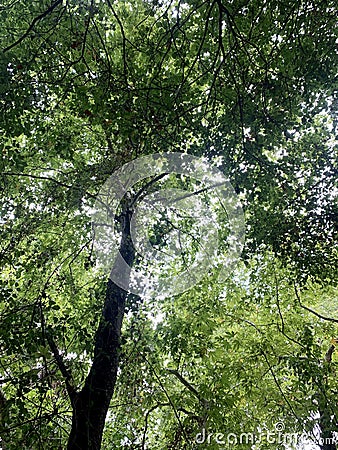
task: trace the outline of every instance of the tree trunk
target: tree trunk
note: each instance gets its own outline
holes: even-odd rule
[[[73,411],[72,426],[67,448],[69,450],[100,450],[106,416],[116,383],[119,360],[121,331],[125,307],[127,292],[118,286],[109,279],[107,286],[106,298],[100,322],[96,334],[94,356],[92,366],[81,391],[74,394],[71,398]],[[119,252],[131,268],[133,264],[135,253],[130,236],[130,227],[131,211],[127,209],[122,215],[122,238]],[[129,281],[130,269],[128,273],[120,274],[125,280]],[[114,269],[119,270],[119,266]]]
[[[6,428],[6,421],[8,424],[9,420],[9,416],[7,406],[7,401],[5,396],[2,390],[0,388],[0,433],[1,431],[0,440],[0,446],[1,450],[6,450],[6,442],[3,433]]]
[[[323,450],[337,450],[337,446],[335,442],[334,436],[332,430],[332,426],[333,426],[330,420],[330,414],[328,414],[326,410],[320,410],[320,423],[319,421],[321,433],[320,436],[321,439],[320,444],[320,449]]]
[[[323,405],[319,409],[320,419],[319,423],[321,432],[321,436],[320,449],[323,450],[337,450],[337,446],[334,439],[333,430],[332,432],[333,425],[330,418],[331,414],[327,404],[327,400],[325,396],[322,400]],[[331,345],[325,356],[325,361],[330,365],[332,361],[332,356],[335,350],[335,345]]]

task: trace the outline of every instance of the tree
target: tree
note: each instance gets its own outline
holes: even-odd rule
[[[337,72],[335,2],[253,1],[101,2],[87,0],[72,2],[7,2],[1,8],[1,68],[2,200],[0,216],[2,225],[1,332],[1,436],[4,449],[29,448],[153,448],[158,441],[163,448],[191,448],[200,430],[231,432],[239,436],[242,429],[257,432],[282,420],[287,430],[312,433],[317,423],[323,437],[331,439],[337,430],[336,361],[330,338],[337,337],[336,293],[337,265],[337,117],[336,76]],[[90,213],[103,183],[119,167],[144,155],[176,151],[206,158],[226,173],[242,201],[246,220],[246,244],[240,263],[228,279],[218,282],[216,265],[194,289],[167,299],[142,298],[128,294],[96,268]],[[147,178],[136,186],[129,200],[154,192],[158,187],[199,189],[191,180],[175,175],[166,179]],[[126,202],[119,211],[120,250],[130,264],[142,265],[129,241],[131,205]],[[163,224],[152,229],[152,244],[165,251],[169,245]],[[197,251],[193,246],[185,249],[181,262],[161,269],[177,271],[194,260]],[[171,229],[179,226],[183,234],[194,230],[188,219],[163,223]],[[217,215],[223,239],[227,238],[227,215]],[[212,438],[206,448],[219,448]],[[324,358],[331,347],[329,362]]]

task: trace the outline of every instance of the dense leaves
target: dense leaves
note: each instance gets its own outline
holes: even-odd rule
[[[0,36],[1,228],[1,365],[0,432],[3,449],[65,449],[71,426],[72,406],[67,389],[68,380],[77,391],[83,386],[93,359],[95,335],[105,298],[106,276],[95,266],[90,211],[101,185],[116,168],[144,154],[177,151],[205,157],[228,176],[242,202],[246,220],[246,245],[238,265],[226,281],[220,282],[214,269],[194,289],[169,299],[127,297],[118,382],[107,418],[102,448],[196,448],[197,433],[263,433],[282,421],[287,432],[306,433],[312,442],[337,431],[337,356],[333,339],[337,337],[337,130],[337,36],[335,1],[169,1],[48,1],[5,0],[0,7],[1,25]],[[151,231],[152,244],[166,246],[163,223]],[[200,448],[220,448],[213,437]],[[187,180],[171,179],[170,186],[190,185]],[[186,249],[185,264],[195,256],[194,247]],[[277,448],[277,443],[262,441],[260,448]],[[182,232],[191,230],[188,220],[181,222]],[[221,230],[227,219],[225,214],[219,216]]]

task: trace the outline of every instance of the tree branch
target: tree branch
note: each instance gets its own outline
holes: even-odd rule
[[[325,358],[326,362],[327,362],[331,363],[332,361],[332,356],[335,350],[335,345],[332,344],[328,350],[325,356]]]
[[[208,402],[202,397],[201,397],[197,390],[176,370],[172,369],[168,369],[167,371],[172,374],[176,376],[176,377],[194,396],[198,398],[199,401],[205,405]]]
[[[60,353],[51,334],[47,330],[46,335],[47,341],[51,350],[53,354],[58,367],[61,373],[65,379],[66,388],[70,399],[72,403],[75,398],[76,394],[76,392],[74,388],[71,383],[72,377],[71,373],[66,366]]]
[[[56,2],[52,4],[49,8],[38,16],[34,18],[30,25],[24,34],[16,41],[4,49],[3,52],[4,53],[8,52],[10,50],[21,43],[29,34],[34,28],[37,23],[52,12],[58,5],[62,4],[62,0],[57,0]]]
[[[335,322],[333,323],[338,323],[338,319],[335,319],[331,317],[324,316],[321,314],[302,304],[301,301],[296,285],[295,283],[294,285],[294,289],[296,297],[300,306],[307,311],[322,319],[326,321]]]

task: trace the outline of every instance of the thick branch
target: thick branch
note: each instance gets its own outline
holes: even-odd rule
[[[325,361],[330,363],[331,361],[332,363],[332,357],[333,353],[335,350],[335,345],[331,345],[325,356]]]
[[[196,397],[197,397],[199,401],[205,405],[208,402],[203,398],[202,398],[196,389],[176,370],[170,369],[167,371],[176,376],[177,379]]]
[[[66,366],[60,353],[53,338],[49,332],[46,332],[46,337],[51,350],[53,354],[58,367],[61,373],[65,379],[66,388],[70,399],[73,403],[76,395],[76,391],[71,383],[72,377],[71,373]]]

